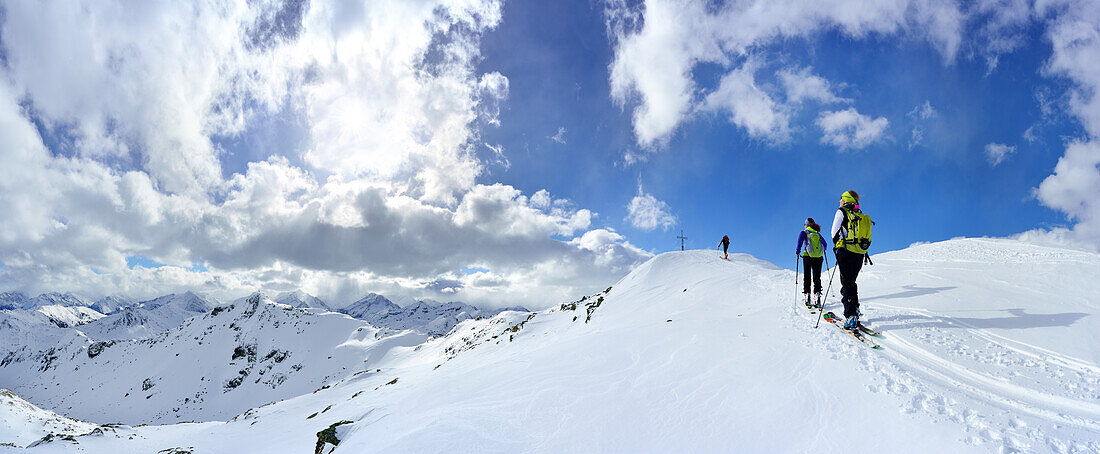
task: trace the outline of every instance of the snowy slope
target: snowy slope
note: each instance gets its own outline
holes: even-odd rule
[[[0,294],[0,310],[8,310],[21,309],[26,301],[30,298],[20,292],[4,292]]]
[[[162,308],[172,308],[187,312],[204,313],[213,309],[217,302],[192,292],[186,292],[181,294],[172,294],[166,295],[147,301],[139,303],[139,307],[152,310]]]
[[[506,309],[483,310],[462,302],[451,302],[445,303],[423,300],[401,307],[379,294],[371,293],[361,299],[338,311],[366,321],[376,327],[398,330],[412,330],[436,337],[446,335],[461,321],[482,317],[492,317]],[[527,312],[521,307],[507,308],[507,310]]]
[[[214,301],[191,292],[180,294],[171,294],[124,308],[112,314],[78,327],[79,330],[89,337],[98,341],[148,338],[174,327],[189,318],[209,312],[216,305]]]
[[[60,327],[46,315],[36,310],[5,310],[0,312],[0,359],[5,358],[10,354],[25,355],[43,350],[64,342],[84,341],[84,336],[72,329]],[[0,386],[9,386],[1,382]]]
[[[33,298],[28,299],[23,302],[22,308],[27,310],[45,306],[89,306],[93,303],[71,293],[50,292],[41,294]]]
[[[92,322],[103,317],[102,314],[88,307],[82,306],[65,306],[53,304],[55,305],[43,305],[35,307],[34,311],[43,314],[50,322],[59,327],[64,328],[74,327],[80,325]]]
[[[418,346],[392,348],[363,374],[345,374],[325,389],[247,411],[232,421],[125,428],[104,436],[77,438],[85,452],[151,452],[184,445],[197,453],[248,452],[312,452],[322,429],[330,428],[341,441],[334,453],[451,451],[506,452],[852,452],[852,444],[867,452],[1100,452],[1100,371],[1097,342],[1100,284],[1091,274],[1100,266],[1100,255],[1003,240],[963,239],[877,255],[860,279],[866,318],[883,332],[881,350],[870,350],[829,324],[813,329],[814,318],[795,300],[794,273],[741,254],[720,261],[711,250],[665,253],[636,269],[606,292],[539,313],[505,312],[489,319],[464,321],[451,333]],[[62,441],[37,446],[31,452],[69,452],[75,445]],[[836,284],[829,305],[835,310]]]
[[[108,315],[118,311],[125,307],[131,306],[137,304],[132,300],[126,297],[112,296],[107,296],[98,300],[89,307],[103,314]]]
[[[337,313],[315,313],[282,305],[257,294],[189,320],[148,340],[70,343],[48,351],[0,363],[0,382],[33,403],[70,417],[114,423],[159,423],[194,420],[226,419],[249,408],[311,392],[326,383],[364,369],[394,346],[420,344],[425,336],[406,332],[376,339],[377,330],[362,322]]]
[[[88,433],[95,429],[97,425],[60,416],[52,412],[37,407],[24,400],[7,389],[0,388],[0,444],[9,443],[19,447],[23,447],[35,442],[50,434],[80,435]]]
[[[277,295],[274,299],[277,302],[294,307],[305,308],[315,308],[329,310],[329,307],[321,299],[300,290],[289,292],[284,292]]]
[[[367,295],[345,307],[338,309],[337,311],[351,316],[355,318],[364,319],[364,320],[376,317],[377,315],[400,310],[399,306],[383,296],[375,293],[368,293]]]

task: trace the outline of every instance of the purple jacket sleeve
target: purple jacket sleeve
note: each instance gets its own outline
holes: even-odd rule
[[[803,243],[807,240],[806,235],[806,231],[804,230],[800,232],[797,243],[796,251],[796,255],[801,255],[802,251]]]

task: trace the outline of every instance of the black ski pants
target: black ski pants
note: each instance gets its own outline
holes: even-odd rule
[[[839,267],[842,301],[844,308],[844,317],[847,318],[858,314],[859,305],[856,279],[863,265],[864,258],[864,254],[857,254],[842,248],[834,249],[837,265]]]
[[[803,293],[810,293],[811,287],[811,278],[814,285],[814,293],[822,293],[821,272],[822,269],[823,257],[812,257],[802,256],[804,272],[803,287]]]

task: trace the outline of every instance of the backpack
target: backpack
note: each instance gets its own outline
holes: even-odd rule
[[[849,251],[861,255],[866,254],[871,242],[872,227],[874,223],[869,216],[857,209],[853,209],[842,207],[841,209],[845,216],[845,221],[844,226],[835,244],[837,248],[843,247]]]
[[[805,257],[819,258],[823,256],[824,252],[820,234],[808,228],[804,231],[806,232],[807,241],[805,249],[802,255]]]

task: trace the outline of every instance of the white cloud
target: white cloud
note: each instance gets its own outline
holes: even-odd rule
[[[922,0],[887,2],[849,2],[838,0],[803,0],[784,2],[761,0],[716,4],[702,1],[647,0],[637,9],[622,2],[609,2],[606,13],[608,31],[614,46],[614,57],[610,69],[611,96],[622,105],[632,104],[634,133],[639,144],[648,147],[666,140],[699,101],[692,71],[699,63],[716,63],[727,67],[739,58],[770,43],[787,38],[810,36],[823,30],[836,30],[856,39],[872,34],[887,35],[901,32],[910,33],[927,40],[941,53],[945,62],[953,62],[960,45],[964,18],[956,3],[946,0]],[[743,67],[732,71],[745,71]]]
[[[753,137],[764,138],[777,143],[786,141],[790,137],[789,116],[783,106],[777,103],[766,93],[757,86],[754,80],[755,62],[749,61],[740,68],[730,72],[723,76],[717,89],[707,95],[700,108],[705,111],[728,112],[731,123],[745,129],[748,134]]]
[[[934,118],[938,115],[935,109],[931,106],[930,101],[926,100],[924,103],[916,106],[906,115],[915,120],[926,120]]]
[[[888,125],[888,119],[881,117],[873,119],[858,112],[852,107],[841,111],[824,111],[815,122],[823,132],[822,143],[829,144],[837,147],[841,150],[854,149],[861,149],[885,138],[885,131]]]
[[[538,191],[530,197],[529,201],[532,207],[543,210],[550,208],[551,202],[552,200],[547,190],[543,189]]]
[[[842,98],[833,93],[832,84],[827,80],[819,76],[812,74],[812,68],[805,67],[800,69],[788,68],[781,70],[777,74],[784,88],[788,102],[795,103],[801,103],[807,101],[815,101],[826,104],[835,103],[849,103],[851,99]]]
[[[490,161],[490,163],[501,167],[506,170],[511,167],[511,162],[504,153],[503,146],[499,144],[495,146],[485,143],[486,148],[492,152]]]
[[[200,193],[218,185],[221,169],[208,134],[239,130],[244,119],[243,94],[266,78],[278,79],[285,76],[277,71],[252,72],[255,63],[243,49],[240,25],[254,18],[241,4],[224,4],[217,8],[196,7],[189,3],[144,4],[139,7],[99,2],[57,4],[5,4],[2,36],[9,78],[25,93],[34,113],[51,129],[71,128],[79,155],[89,157],[117,157],[139,162],[163,189],[174,192]],[[258,89],[255,100],[261,104],[270,99]]]
[[[1077,117],[1084,128],[1087,137],[1069,143],[1064,154],[1059,160],[1052,175],[1048,176],[1035,191],[1038,200],[1045,205],[1065,213],[1070,220],[1076,222],[1071,232],[1054,232],[1062,236],[1072,236],[1074,241],[1091,245],[1093,249],[1100,249],[1100,163],[1100,97],[1096,96],[1100,88],[1100,67],[1096,63],[1100,57],[1100,3],[1091,1],[1052,0],[1037,3],[1035,7],[1039,17],[1049,17],[1045,34],[1052,47],[1052,53],[1043,70],[1045,76],[1068,78],[1073,83],[1069,99],[1069,112]],[[1045,116],[1047,112],[1046,96],[1039,96]]]
[[[338,2],[258,2],[225,0],[209,3],[150,3],[138,8],[99,2],[59,5],[7,5],[2,38],[11,78],[46,126],[71,129],[81,156],[121,155],[148,172],[162,189],[199,195],[220,190],[221,168],[211,136],[241,133],[252,118],[287,110],[302,118],[309,148],[297,151],[304,162],[327,173],[403,184],[434,202],[455,203],[455,194],[471,187],[482,166],[467,147],[476,137],[475,120],[498,125],[499,102],[508,94],[508,79],[497,73],[475,74],[480,34],[500,23],[499,1],[448,2],[444,1],[407,2],[387,0]]]
[[[987,159],[992,166],[997,166],[1003,162],[1016,152],[1016,146],[1010,146],[998,143],[990,143],[985,146],[985,152]]]
[[[1036,130],[1039,125],[1037,124],[1033,124],[1027,128],[1022,135],[1022,138],[1030,143],[1036,142],[1039,138]]]
[[[924,136],[924,125],[920,123],[930,120],[938,116],[936,110],[931,106],[930,101],[927,100],[922,104],[915,106],[907,115],[915,124],[911,131],[911,136],[908,147],[911,150],[922,143]]]
[[[643,230],[653,230],[657,228],[661,228],[666,231],[676,223],[676,218],[670,214],[670,207],[664,202],[657,199],[653,196],[643,192],[641,187],[639,186],[638,194],[632,199],[628,206],[628,215],[626,220],[630,222],[633,227]]]
[[[1036,195],[1044,205],[1064,212],[1070,220],[1076,221],[1073,231],[1080,239],[1091,243],[1094,247],[1100,243],[1100,169],[1100,143],[1094,140],[1073,142],[1067,147],[1065,155],[1060,158],[1052,175],[1048,176],[1037,188]]]
[[[922,143],[924,135],[924,129],[919,126],[915,126],[911,131],[911,135],[908,147],[911,150]]]
[[[5,5],[0,40],[6,60],[0,84],[0,250],[0,281],[27,291],[68,290],[94,295],[119,293],[142,297],[182,290],[201,290],[226,299],[257,289],[276,291],[300,287],[342,304],[370,290],[411,299],[449,288],[448,298],[495,304],[548,305],[603,286],[651,255],[617,235],[591,226],[596,214],[540,190],[529,199],[511,186],[475,183],[486,162],[508,165],[500,145],[480,147],[478,127],[494,127],[509,89],[505,75],[477,72],[480,36],[500,22],[501,4],[490,0],[408,2],[396,0],[303,3],[225,0],[207,3],[140,3],[124,7],[102,2],[59,5]],[[278,114],[300,119],[305,146],[248,163],[242,173],[224,176],[216,136],[244,134],[257,122]],[[46,148],[35,124],[73,146],[71,152],[53,153]],[[465,281],[458,271],[473,262],[493,271],[478,281]],[[126,257],[139,254],[168,265],[160,268],[127,268]],[[441,288],[430,282],[458,282]]]
[[[1027,38],[1027,28],[1030,24],[1032,13],[1028,0],[982,0],[977,2],[971,7],[970,20],[982,22],[974,34],[980,48],[980,52],[986,60],[987,74],[992,73],[999,63],[999,56],[1013,52],[1025,45]]]
[[[558,131],[554,135],[550,137],[551,140],[560,144],[566,144],[565,135],[567,131],[565,127],[559,127]]]

